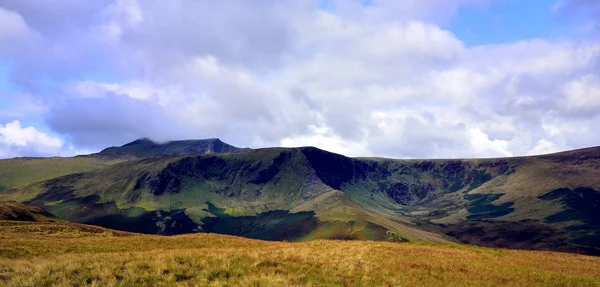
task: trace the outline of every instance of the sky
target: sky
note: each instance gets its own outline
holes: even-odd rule
[[[240,147],[313,146],[350,156],[379,156],[401,158],[437,158],[492,157],[531,155],[600,145],[600,0],[288,0],[219,1],[199,0],[61,0],[0,0],[0,158],[27,156],[68,156],[95,152],[109,146],[118,146],[144,136],[157,141],[216,138]]]

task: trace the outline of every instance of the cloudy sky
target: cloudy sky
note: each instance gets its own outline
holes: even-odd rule
[[[144,136],[160,141],[218,137],[231,144],[244,147],[291,146],[314,146],[352,156],[384,156],[404,158],[441,157],[490,157],[535,154],[600,145],[600,20],[600,1],[592,0],[315,0],[265,0],[243,1],[181,0],[0,0],[0,157],[72,155],[97,151],[108,146],[119,145]]]

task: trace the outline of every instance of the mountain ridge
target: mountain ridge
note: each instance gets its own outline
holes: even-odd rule
[[[134,232],[173,234],[196,232],[214,232],[262,239],[303,241],[322,238],[444,242],[453,241],[496,247],[549,250],[599,254],[600,224],[595,218],[600,212],[597,204],[600,186],[600,151],[597,147],[538,156],[488,159],[438,159],[434,160],[369,158],[352,158],[311,147],[293,148],[264,148],[212,154],[156,156],[128,160],[94,170],[59,177],[0,192],[0,198],[42,207],[61,218]]]
[[[169,141],[161,143],[152,140],[148,138],[140,138],[119,147],[110,147],[92,155],[105,156],[128,156],[137,158],[141,158],[155,156],[168,156],[188,154],[207,154],[229,152],[235,152],[249,149],[247,148],[239,148],[228,144],[222,141],[218,138],[214,138],[195,140],[185,140]]]

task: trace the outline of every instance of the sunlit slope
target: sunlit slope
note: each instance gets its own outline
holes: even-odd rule
[[[66,223],[41,223],[0,221],[0,285],[5,286],[186,286],[596,286],[600,284],[600,258],[562,253],[492,249],[452,244],[426,244],[361,241],[332,241],[322,240],[299,243],[261,241],[215,234],[196,234],[165,237],[161,236],[124,233],[92,226]]]
[[[112,164],[123,161],[122,159],[118,159],[103,157],[81,156],[82,157],[61,158],[57,157],[51,158],[24,158],[4,159],[0,160],[0,191],[32,183],[50,179],[70,174],[90,171],[105,167]]]

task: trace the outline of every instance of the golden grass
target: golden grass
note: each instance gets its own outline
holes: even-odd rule
[[[63,223],[22,223],[5,221],[0,223],[0,285],[5,286],[205,286],[506,286],[600,286],[600,258],[565,253],[504,250],[457,245],[397,243],[354,241],[329,241],[325,240],[297,243],[269,242],[212,234],[199,234],[165,237],[117,232],[102,228]]]

